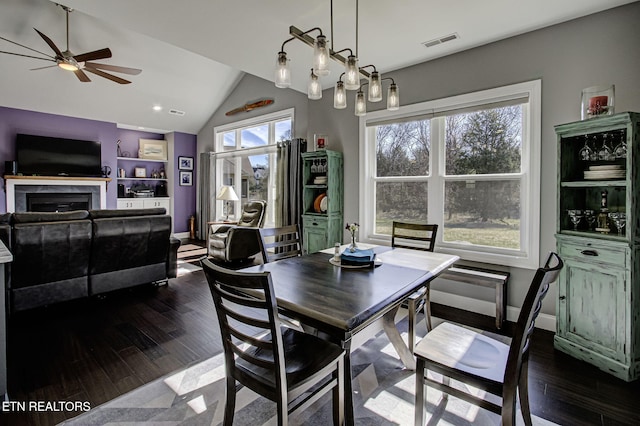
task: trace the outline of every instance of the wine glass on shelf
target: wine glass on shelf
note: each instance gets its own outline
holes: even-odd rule
[[[588,230],[595,230],[595,226],[596,220],[597,218],[594,210],[584,210],[584,215],[585,219],[587,222],[588,226]]]
[[[572,209],[571,209],[567,211],[570,218],[570,219],[574,226],[574,230],[577,231],[578,229],[578,225],[584,216],[582,210]]]
[[[602,146],[598,152],[598,160],[607,161],[611,160],[615,158],[613,155],[612,149],[607,145],[607,140],[609,139],[609,135],[608,133],[604,133]]]
[[[625,226],[626,226],[626,214],[623,212],[611,212],[610,211],[609,216],[614,223],[618,232],[618,235],[623,235]]]
[[[617,159],[622,159],[626,158],[627,154],[627,148],[625,136],[624,132],[619,132],[619,142],[614,149],[613,154]]]
[[[580,149],[579,154],[579,159],[583,161],[589,161],[591,160],[594,153],[593,149],[590,147],[588,142],[590,137],[586,136],[584,137],[585,141],[584,146]]]

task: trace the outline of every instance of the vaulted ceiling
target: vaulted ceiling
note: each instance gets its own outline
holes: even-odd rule
[[[114,57],[96,62],[143,69],[137,76],[117,75],[132,80],[131,84],[121,85],[90,73],[90,83],[80,82],[73,74],[56,67],[30,71],[49,64],[35,59],[0,53],[0,105],[10,107],[113,122],[126,126],[140,126],[151,129],[197,133],[232,90],[245,72],[273,81],[276,54],[289,35],[289,25],[305,30],[319,26],[334,44],[334,49],[356,48],[356,0],[337,0],[333,2],[333,37],[331,33],[330,0],[172,0],[62,0],[71,8],[69,49],[77,54],[109,47]],[[628,3],[635,0],[532,0],[515,2],[511,0],[453,0],[439,3],[423,0],[363,0],[358,5],[358,53],[361,65],[374,64],[383,75],[387,72]],[[51,54],[51,49],[33,28],[47,35],[62,50],[66,49],[65,11],[50,0],[3,0],[0,4],[0,36],[38,51]],[[297,40],[286,44],[293,75],[293,89],[305,92],[313,50]],[[25,48],[0,40],[0,50],[42,56]],[[322,79],[323,87],[332,87],[342,68],[335,62],[331,76]],[[423,43],[457,33],[458,39],[427,48]],[[184,115],[169,114],[170,110],[182,111]],[[164,109],[154,112],[156,104]]]

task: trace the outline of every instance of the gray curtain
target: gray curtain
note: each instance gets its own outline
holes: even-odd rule
[[[215,164],[210,153],[201,153],[198,166],[199,176],[198,182],[199,188],[199,207],[200,215],[199,220],[198,235],[199,239],[204,240],[207,234],[207,222],[211,221],[212,209],[212,197],[216,195],[212,193],[212,188],[215,188],[215,182],[211,182],[215,177]]]
[[[302,214],[302,167],[301,154],[306,151],[307,143],[305,139],[294,139],[290,141],[278,142],[277,153],[277,171],[276,180],[278,199],[275,208],[275,223],[277,227],[295,224],[301,224]]]

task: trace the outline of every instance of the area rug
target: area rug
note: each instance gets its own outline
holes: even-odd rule
[[[224,356],[220,354],[184,370],[172,374],[143,386],[64,423],[70,425],[88,426],[93,425],[220,425],[223,419],[225,387]],[[389,341],[382,333],[371,339],[352,353],[355,425],[413,425],[415,385],[414,372],[404,369]],[[441,392],[428,388],[426,425],[467,425],[496,426],[500,424],[499,416],[450,396],[447,401],[443,400]],[[233,425],[276,425],[275,404],[244,388],[237,393],[236,412]],[[290,419],[290,424],[323,426],[332,424],[332,406],[330,396],[326,396],[297,417]],[[555,424],[534,416],[533,425],[548,426]],[[518,424],[523,424],[521,416],[518,412]],[[471,390],[479,395],[479,390]]]

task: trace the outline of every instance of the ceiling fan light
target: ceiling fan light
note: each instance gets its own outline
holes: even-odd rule
[[[57,65],[62,69],[68,71],[76,71],[80,68],[78,66],[72,63],[60,61]]]
[[[372,102],[378,102],[382,100],[382,89],[381,78],[379,72],[373,71],[370,76],[369,85],[368,101]]]
[[[388,88],[387,101],[387,110],[391,111],[398,110],[400,105],[399,102],[399,90],[396,84],[392,83]]]
[[[282,51],[278,53],[275,74],[275,83],[276,87],[281,88],[286,88],[290,87],[291,83],[291,74],[290,69],[288,63],[287,56],[286,52]]]
[[[308,99],[313,100],[317,100],[322,98],[322,87],[317,75],[314,72],[312,68],[311,70],[310,77],[308,85]]]
[[[334,91],[334,108],[338,109],[342,109],[346,108],[347,104],[346,96],[346,92],[343,81],[337,81]]]
[[[345,64],[345,77],[344,82],[346,90],[356,90],[360,88],[360,77],[358,65],[358,59],[353,55],[349,55]]]
[[[361,89],[359,90],[356,95],[355,110],[355,115],[358,116],[362,116],[366,115],[366,103],[365,99],[364,94]]]
[[[330,74],[329,65],[329,52],[326,45],[327,41],[325,35],[319,35],[316,40],[314,44],[314,71],[316,75],[321,76],[326,76]]]

